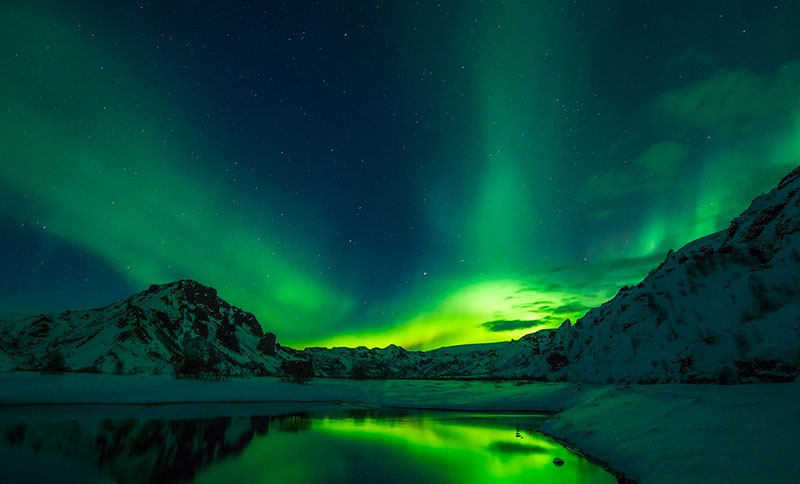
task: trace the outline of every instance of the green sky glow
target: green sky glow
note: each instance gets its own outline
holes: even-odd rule
[[[43,39],[29,26],[47,23],[37,16],[20,21],[12,18],[3,28],[5,55],[14,57],[14,68],[1,87],[0,100],[7,108],[0,117],[0,157],[18,162],[0,164],[0,185],[11,202],[3,206],[5,215],[19,224],[34,224],[38,230],[76,243],[103,258],[140,288],[184,274],[215,287],[233,303],[257,312],[266,326],[278,321],[305,320],[320,325],[340,319],[352,305],[350,299],[297,263],[314,250],[295,243],[301,237],[271,231],[263,225],[254,226],[248,221],[262,217],[223,182],[214,180],[174,145],[198,145],[198,151],[208,152],[202,141],[183,134],[185,129],[152,107],[171,101],[144,93],[157,90],[156,85],[129,85],[123,96],[110,99],[95,95],[100,90],[120,90],[112,85],[107,73],[129,68],[56,28],[52,35]],[[282,332],[288,340],[301,334],[288,324]],[[272,206],[261,211],[278,212]],[[68,74],[71,82],[65,84],[63,77]]]
[[[800,61],[791,41],[791,13],[753,7],[724,14],[697,6],[675,17],[697,19],[682,25],[678,40],[666,13],[655,23],[634,6],[622,10],[614,2],[568,7],[559,2],[511,2],[493,7],[473,2],[390,6],[376,12],[265,14],[229,10],[169,12],[28,4],[13,7],[0,21],[0,213],[7,235],[0,244],[18,263],[5,275],[1,310],[59,310],[73,301],[98,306],[112,301],[89,297],[100,289],[87,259],[112,275],[118,296],[177,278],[191,278],[217,288],[223,297],[251,312],[284,343],[292,345],[405,346],[424,350],[443,345],[506,340],[577,318],[625,285],[637,282],[673,248],[720,229],[800,161]],[[61,245],[86,257],[79,262],[58,260],[50,245]],[[228,15],[255,23],[237,30]],[[29,239],[44,248],[25,252]],[[60,277],[39,276],[41,266]]]

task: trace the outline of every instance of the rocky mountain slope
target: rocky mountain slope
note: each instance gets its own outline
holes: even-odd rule
[[[555,331],[533,335],[542,356],[550,360],[555,378],[606,383],[624,381],[649,382],[700,382],[781,381],[794,379],[800,363],[800,170],[799,166],[785,177],[775,189],[755,199],[747,210],[733,220],[727,229],[692,242],[675,252],[670,251],[664,261],[636,286],[622,288],[612,300],[590,311],[572,327],[565,325]]]
[[[162,285],[153,285],[145,291],[120,302],[98,309],[29,316],[20,315],[8,317],[0,325],[0,368],[29,370],[102,372],[119,374],[142,373],[156,374],[169,373],[178,376],[213,378],[231,376],[275,375],[283,361],[297,358],[297,352],[279,346],[273,333],[264,333],[255,316],[231,305],[218,297],[215,290],[190,280],[182,280]]]

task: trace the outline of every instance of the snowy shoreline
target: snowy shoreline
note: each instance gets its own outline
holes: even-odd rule
[[[541,430],[567,443],[639,484],[668,483],[750,483],[789,482],[796,476],[791,462],[800,452],[800,382],[725,386],[676,384],[617,386],[555,383],[394,380],[379,381],[317,380],[305,385],[288,384],[273,378],[238,379],[222,382],[179,380],[161,376],[122,376],[87,374],[45,375],[34,373],[0,373],[0,417],[24,414],[50,414],[54,404],[68,406],[113,405],[115,413],[136,412],[136,405],[159,406],[159,413],[179,408],[178,414],[187,416],[186,409],[208,414],[227,414],[235,406],[247,405],[234,411],[288,412],[331,408],[342,404],[363,405],[384,408],[526,412],[558,412],[543,422]]]

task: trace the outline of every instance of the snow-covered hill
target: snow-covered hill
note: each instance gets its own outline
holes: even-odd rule
[[[293,359],[296,352],[277,345],[274,333],[264,333],[255,316],[231,305],[218,297],[215,290],[190,280],[181,280],[169,284],[153,285],[145,291],[120,302],[99,309],[65,312],[58,314],[7,317],[0,325],[0,368],[54,371],[79,371],[124,374],[134,373],[167,374],[211,378],[242,375],[275,375],[283,359]]]

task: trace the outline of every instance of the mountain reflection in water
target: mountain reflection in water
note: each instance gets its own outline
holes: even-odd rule
[[[615,476],[534,430],[541,416],[501,414],[364,410],[354,409],[285,415],[200,418],[98,418],[78,416],[25,419],[24,414],[0,420],[0,482],[92,482],[101,483],[248,482],[357,483],[361,482],[500,483],[533,482],[564,483],[617,483]],[[552,462],[556,456],[565,460],[565,466],[557,467]]]

